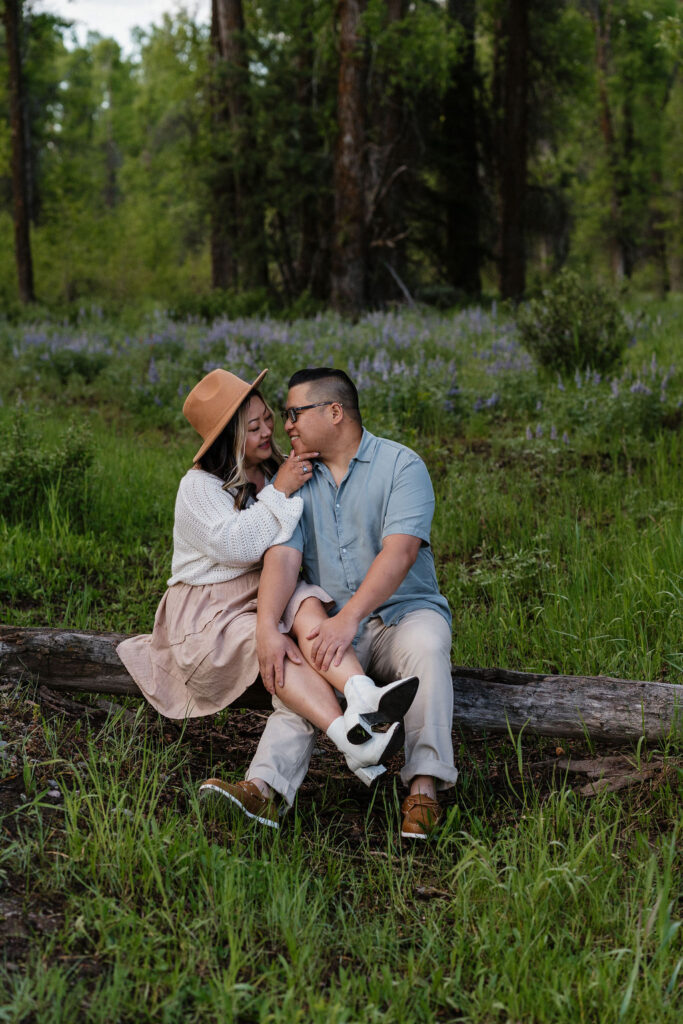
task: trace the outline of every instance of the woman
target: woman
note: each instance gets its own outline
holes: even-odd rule
[[[259,677],[256,644],[256,601],[262,556],[270,546],[288,541],[301,515],[303,502],[296,492],[306,483],[316,451],[285,459],[273,440],[273,413],[257,389],[268,370],[264,370],[251,385],[225,370],[216,369],[203,378],[188,395],[182,412],[204,440],[179,487],[175,507],[172,575],[156,614],[152,635],[132,637],[118,645],[119,656],[149,702],[165,717],[180,719],[216,713],[235,701]],[[327,733],[358,777],[369,786],[385,769],[380,765],[399,747],[404,736],[400,719],[414,697],[418,680],[400,680],[380,689],[365,676],[353,652],[347,652],[340,665],[331,670],[330,679],[347,691],[348,707],[344,718],[331,685],[307,663],[287,660],[284,685],[277,693],[285,705]],[[267,780],[255,778],[235,784],[209,779],[199,793],[216,792],[238,804],[250,816],[277,828],[272,787]],[[307,631],[326,616],[324,605],[330,598],[321,588],[301,582],[285,610],[281,630],[289,633],[300,615]],[[378,708],[393,724],[386,733],[371,733]]]

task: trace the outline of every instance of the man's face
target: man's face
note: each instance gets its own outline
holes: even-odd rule
[[[327,422],[325,415],[330,406],[324,405],[319,407],[305,409],[297,413],[297,420],[293,424],[289,418],[285,421],[285,430],[288,435],[295,453],[314,451],[323,451],[324,437],[326,433]],[[315,393],[314,388],[309,384],[301,384],[289,389],[284,407],[291,408],[311,405],[321,400]]]

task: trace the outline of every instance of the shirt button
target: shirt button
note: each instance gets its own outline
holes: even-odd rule
[[[338,509],[340,508],[340,504],[338,502],[336,505],[337,510]]]
[[[346,548],[342,548],[342,553],[346,553],[347,549]]]

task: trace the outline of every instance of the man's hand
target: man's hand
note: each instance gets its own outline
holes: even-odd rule
[[[296,664],[302,664],[302,657],[296,645],[289,636],[281,633],[277,630],[262,630],[257,633],[257,653],[261,677],[267,691],[272,695],[276,693],[276,687],[282,688],[284,684],[284,663],[286,658]]]
[[[335,667],[339,666],[346,651],[350,646],[357,631],[359,622],[353,615],[348,613],[346,609],[342,609],[339,613],[323,622],[308,634],[307,639],[314,640],[311,650],[311,656],[318,671],[327,671],[333,662]]]

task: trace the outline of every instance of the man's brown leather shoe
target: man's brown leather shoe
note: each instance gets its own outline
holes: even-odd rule
[[[227,783],[215,778],[209,778],[199,788],[199,795],[203,798],[216,794],[226,798],[243,811],[246,816],[257,821],[261,824],[277,829],[279,825],[277,808],[273,799],[265,797],[255,783],[250,781],[242,781],[235,783]]]
[[[400,807],[403,815],[401,837],[408,839],[426,839],[439,823],[442,816],[442,809],[436,800],[425,794],[420,793],[407,796]]]

